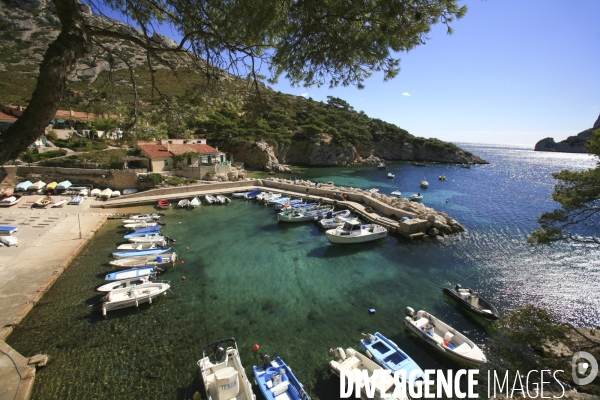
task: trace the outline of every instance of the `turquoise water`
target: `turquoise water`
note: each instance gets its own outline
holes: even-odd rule
[[[530,302],[548,308],[563,320],[587,327],[600,324],[600,261],[596,249],[566,244],[549,247],[530,247],[524,243],[528,233],[537,227],[535,218],[554,207],[550,195],[554,183],[549,173],[565,168],[578,169],[594,166],[591,156],[536,153],[522,147],[467,145],[462,146],[488,160],[491,164],[465,169],[456,166],[432,165],[422,169],[403,162],[389,165],[396,178],[392,180],[373,166],[311,170],[304,178],[334,182],[339,186],[376,187],[386,194],[399,188],[406,196],[421,191],[425,204],[446,212],[466,226],[469,232],[438,242],[411,242],[396,237],[355,246],[332,246],[313,223],[277,224],[274,211],[256,204],[234,200],[229,206],[209,206],[191,211],[167,211],[165,233],[177,239],[177,248],[183,262],[161,276],[172,283],[171,292],[151,305],[110,312],[106,319],[88,307],[100,299],[93,288],[101,284],[103,275],[110,271],[109,256],[124,233],[118,221],[109,221],[19,328],[10,336],[8,343],[26,356],[42,352],[51,356],[49,366],[38,371],[33,398],[158,398],[190,398],[195,391],[201,391],[196,363],[205,344],[224,337],[235,336],[247,371],[261,360],[251,347],[256,343],[271,356],[279,355],[291,366],[315,400],[338,398],[339,382],[327,371],[330,347],[358,347],[361,332],[382,332],[407,352],[423,368],[452,368],[456,365],[422,345],[403,330],[404,307],[423,308],[461,330],[478,343],[485,344],[489,327],[458,310],[442,296],[441,288],[451,282],[478,288],[504,312]],[[429,189],[418,188],[424,175],[430,183]],[[486,348],[487,356],[495,363],[497,355]],[[438,181],[439,174],[446,174],[447,181]],[[378,311],[369,316],[369,307]]]

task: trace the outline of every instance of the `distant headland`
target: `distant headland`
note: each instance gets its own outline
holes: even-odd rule
[[[564,140],[557,143],[554,139],[549,137],[541,140],[536,143],[534,150],[537,151],[563,152],[574,153],[588,153],[588,150],[586,146],[587,141],[593,137],[593,131],[600,128],[600,115],[592,127],[581,132],[575,136],[571,136]]]

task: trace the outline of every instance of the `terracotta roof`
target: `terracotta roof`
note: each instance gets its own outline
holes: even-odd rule
[[[159,144],[151,144],[143,143],[145,144],[138,143],[138,147],[139,147],[152,158],[165,157],[171,157],[172,155],[163,145]]]
[[[2,112],[0,112],[0,121],[16,121],[17,119],[16,117],[6,114]]]
[[[202,154],[215,154],[220,152],[214,148],[208,145],[204,144],[172,144],[167,147],[172,154],[177,155],[182,154],[188,152],[194,152]]]

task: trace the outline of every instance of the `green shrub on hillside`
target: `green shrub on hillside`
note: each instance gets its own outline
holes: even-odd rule
[[[36,162],[42,160],[52,159],[53,158],[65,156],[68,153],[64,150],[54,150],[41,153],[34,153],[28,150],[22,157],[24,161],[29,163]]]

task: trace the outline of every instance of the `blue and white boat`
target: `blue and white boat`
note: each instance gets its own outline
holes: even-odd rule
[[[58,190],[64,190],[69,189],[72,185],[73,184],[69,181],[67,180],[59,183],[58,184],[56,188]]]
[[[136,230],[129,234],[124,236],[124,239],[129,239],[135,237],[142,236],[146,234],[160,234],[158,235],[162,234],[159,232],[162,227],[161,225],[155,225],[157,226],[145,227],[136,229]]]
[[[67,203],[70,205],[77,205],[81,204],[84,200],[84,197],[79,195],[75,195],[77,196],[73,196],[71,200]]]
[[[245,199],[255,199],[257,195],[258,195],[262,192],[259,190],[253,190],[244,196]]]
[[[260,366],[253,366],[254,373],[256,381],[266,400],[284,399],[299,400],[310,400],[309,396],[291,370],[278,355],[275,360],[271,360],[268,355],[264,355],[263,358],[264,365]]]
[[[18,231],[18,227],[16,226],[0,226],[0,235],[11,235],[15,232]]]
[[[150,267],[137,268],[119,271],[106,275],[105,278],[106,281],[113,281],[134,278],[156,274],[158,272],[162,272],[163,270],[159,268],[152,266],[148,266]]]
[[[284,197],[282,197],[272,198],[268,200],[268,204],[280,204],[285,203],[290,201],[292,199],[288,196]]]
[[[18,184],[15,188],[15,191],[26,191],[32,184],[32,182],[28,180]]]
[[[127,240],[137,237],[150,236],[163,236],[161,232],[155,231],[147,231],[141,232],[135,231],[137,232],[134,232],[124,236],[123,238]],[[151,228],[156,228],[154,227],[148,227]],[[149,229],[147,228],[141,228],[144,229]]]
[[[115,260],[109,262],[109,266],[110,265],[116,268],[124,269],[139,268],[150,266],[154,266],[165,267],[170,264],[174,266],[177,259],[177,255],[174,251],[173,253],[164,253],[154,256],[153,255],[146,257],[133,257],[123,258]]]
[[[414,386],[421,385],[424,379],[424,372],[416,363],[393,342],[378,332],[374,334],[362,334],[366,337],[361,340],[361,347],[365,352],[369,352],[375,362],[385,368],[395,372],[403,369],[406,373],[406,378],[410,384]]]
[[[158,248],[140,250],[118,251],[112,253],[113,258],[118,259],[132,257],[144,257],[161,254],[171,250],[173,247],[162,247]]]

